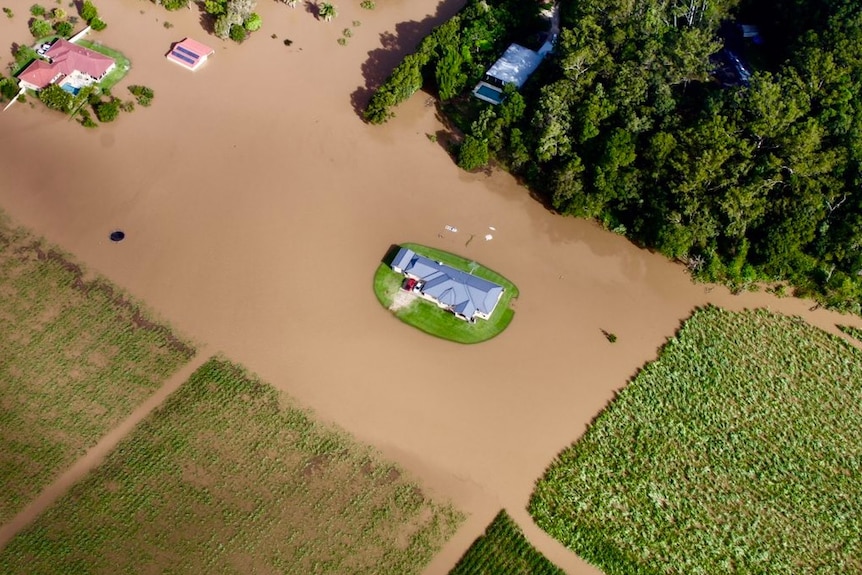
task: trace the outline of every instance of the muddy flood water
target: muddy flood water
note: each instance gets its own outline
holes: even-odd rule
[[[258,2],[265,27],[240,47],[203,33],[196,8],[170,14],[142,0],[114,0],[98,4],[108,28],[95,38],[129,56],[133,70],[114,91],[127,99],[126,84],[145,84],[156,91],[153,106],[122,115],[118,121],[91,131],[41,107],[17,104],[0,117],[0,206],[18,223],[29,227],[139,298],[183,335],[244,365],[318,414],[368,442],[412,472],[430,494],[453,501],[470,519],[427,568],[427,574],[445,574],[502,506],[512,514],[536,546],[571,574],[599,573],[534,527],[525,509],[534,483],[555,455],[583,432],[588,423],[696,307],[710,303],[733,309],[767,306],[833,331],[836,320],[860,326],[859,320],[812,308],[811,302],[754,293],[733,296],[724,288],[693,284],[683,268],[589,222],[551,215],[506,173],[467,174],[456,167],[442,145],[427,136],[444,130],[427,95],[420,93],[397,110],[397,117],[384,127],[366,126],[357,114],[369,91],[430,28],[457,11],[460,2],[382,1],[373,12],[342,2],[335,22],[318,22],[308,10],[269,1]],[[513,323],[500,337],[477,346],[463,346],[431,338],[397,321],[379,305],[370,287],[373,272],[390,245],[404,241],[423,243],[467,256],[505,275],[521,288]],[[165,60],[171,43],[187,36],[212,44],[217,53],[195,74]],[[14,19],[0,21],[2,44],[25,39],[28,2],[13,0]],[[354,30],[346,47],[336,43],[346,26]],[[109,242],[109,233],[120,228],[127,234],[121,243]],[[616,333],[619,341],[610,345],[601,330]],[[0,64],[5,68],[11,57],[4,46]]]

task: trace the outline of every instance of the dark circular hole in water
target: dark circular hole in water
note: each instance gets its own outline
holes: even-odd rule
[[[125,237],[125,233],[121,230],[117,230],[110,233],[110,240],[114,242],[118,242],[122,241]]]

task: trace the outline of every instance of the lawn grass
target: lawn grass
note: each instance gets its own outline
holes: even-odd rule
[[[419,254],[503,286],[504,292],[489,320],[477,319],[474,324],[461,320],[427,300],[417,298],[407,306],[394,311],[394,315],[404,322],[431,335],[459,343],[477,343],[488,340],[498,335],[508,327],[514,316],[514,311],[510,306],[511,301],[519,296],[519,291],[515,285],[503,276],[474,262],[448,252],[412,243],[405,243],[400,246],[410,249]],[[402,275],[393,271],[386,261],[378,267],[374,277],[374,291],[381,304],[386,308],[390,307],[403,279]]]
[[[760,310],[734,313],[711,307],[697,311],[661,351],[593,422],[583,437],[559,456],[537,485],[529,508],[540,527],[609,574],[665,574],[750,573],[839,575],[862,570],[862,353],[847,342],[795,319]]]
[[[0,552],[0,572],[5,574],[68,573],[108,574],[145,572],[183,574],[218,573],[340,574],[418,574],[463,519],[459,512],[431,501],[396,468],[379,460],[377,455],[340,432],[316,423],[277,391],[222,358],[213,358],[198,369],[164,405],[138,426],[98,468]]]
[[[104,433],[122,421],[172,373],[191,358],[195,351],[161,326],[151,323],[137,306],[102,280],[84,281],[81,269],[59,252],[40,242],[25,230],[17,229],[0,213],[0,523],[10,519],[59,473],[98,441]]]
[[[558,568],[528,542],[520,529],[504,510],[501,510],[483,534],[472,545],[448,575],[564,575],[564,571]]]
[[[118,51],[104,46],[98,42],[93,42],[85,40],[79,40],[75,43],[90,50],[109,56],[114,59],[116,64],[115,69],[108,73],[97,85],[102,89],[110,89],[120,81],[127,74],[130,69],[130,61],[125,55]]]

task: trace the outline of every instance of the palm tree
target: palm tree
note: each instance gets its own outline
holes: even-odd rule
[[[318,12],[320,17],[325,21],[330,21],[337,16],[337,11],[336,7],[332,4],[328,2],[324,2],[321,4],[319,4],[319,8]]]

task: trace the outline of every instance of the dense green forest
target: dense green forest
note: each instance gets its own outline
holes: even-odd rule
[[[862,105],[855,95],[862,92],[862,12],[852,0],[584,0],[562,0],[562,26],[555,49],[519,93],[508,89],[509,98],[497,107],[471,98],[470,90],[511,41],[536,49],[549,25],[538,16],[539,4],[514,0],[470,0],[459,14],[433,31],[397,68],[371,98],[364,116],[372,124],[389,120],[396,105],[423,86],[438,95],[445,114],[465,135],[457,153],[460,166],[471,170],[493,159],[523,179],[555,212],[595,219],[638,243],[686,263],[697,277],[743,289],[760,284],[790,283],[799,295],[813,296],[828,306],[859,313],[862,300]],[[731,45],[752,75],[736,82],[719,81],[722,49]],[[758,42],[742,38],[735,23],[759,26]]]

